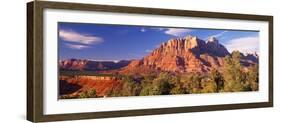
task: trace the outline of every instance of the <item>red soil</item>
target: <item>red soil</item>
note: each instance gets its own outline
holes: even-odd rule
[[[62,87],[60,87],[60,91],[69,89],[68,90],[72,92],[65,95],[70,95],[74,96],[79,94],[80,93],[88,90],[95,89],[97,94],[97,96],[101,97],[106,96],[106,94],[114,87],[116,87],[121,83],[117,80],[95,80],[89,77],[82,76],[78,77],[64,76],[60,76],[60,82],[63,81],[68,83]],[[67,85],[75,85],[79,86],[79,89],[73,90],[69,90],[70,87],[68,86]],[[61,92],[64,93],[68,93],[66,92]]]

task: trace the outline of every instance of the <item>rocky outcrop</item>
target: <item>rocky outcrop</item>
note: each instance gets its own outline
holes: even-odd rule
[[[229,53],[227,49],[221,44],[219,42],[215,37],[210,37],[207,42],[206,45],[206,49],[207,53],[215,56],[224,57],[224,56],[229,55]]]
[[[243,58],[250,61],[257,63],[258,63],[259,55],[255,52],[253,53],[247,53],[246,56],[245,54]]]
[[[165,43],[161,44],[158,48],[153,51],[147,56],[140,60],[136,60],[131,62],[127,67],[123,68],[121,72],[128,73],[140,73],[146,71],[166,71],[183,73],[186,72],[205,72],[209,71],[213,68],[220,68],[223,64],[223,58],[230,54],[225,47],[221,44],[219,42],[214,36],[205,41],[197,37],[189,36],[185,37],[187,38],[172,39]]]

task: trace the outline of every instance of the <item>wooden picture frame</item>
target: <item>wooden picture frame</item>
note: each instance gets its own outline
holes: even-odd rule
[[[196,112],[220,110],[242,109],[250,108],[273,107],[273,16],[240,14],[226,13],[208,12],[194,11],[180,10],[160,9],[150,8],[130,7],[120,6],[98,5],[91,4],[69,3],[55,2],[35,1],[27,3],[27,120],[34,122],[60,121],[65,120],[76,120],[85,119],[104,118],[115,117],[134,116],[147,115],[166,114],[177,113]],[[73,10],[84,11],[91,11],[136,14],[143,14],[152,16],[155,15],[164,15],[176,17],[186,17],[209,18],[221,19],[242,20],[246,20],[266,22],[268,23],[268,57],[268,101],[248,103],[228,104],[224,104],[200,106],[191,106],[171,107],[147,109],[112,111],[90,112],[59,114],[44,114],[44,85],[43,81],[44,75],[44,34],[43,30],[44,20],[44,13],[45,9]]]

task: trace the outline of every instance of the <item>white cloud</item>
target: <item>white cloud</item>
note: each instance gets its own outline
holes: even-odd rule
[[[243,53],[251,53],[255,52],[259,53],[259,37],[241,37],[243,38],[239,38],[233,39],[225,43],[224,45],[229,51],[230,52],[235,51],[233,50],[237,50]]]
[[[86,45],[94,44],[102,42],[104,40],[100,37],[94,36],[86,34],[79,33],[72,30],[59,30],[59,37],[63,40],[69,42],[78,43]]]
[[[212,37],[216,37],[217,38],[222,36],[229,31],[224,31],[222,32],[221,32],[212,36]]]
[[[217,38],[221,37],[226,33],[229,31],[224,31],[219,33],[206,37],[208,38],[204,39],[207,40],[211,37],[213,37]]]
[[[150,53],[153,51],[149,49],[146,49],[145,52]]]
[[[86,45],[72,44],[66,43],[65,45],[69,48],[78,50],[87,48],[91,47]]]
[[[185,35],[193,30],[189,29],[185,29],[175,28],[166,28],[168,29],[164,31],[164,33],[170,35],[179,37]]]
[[[140,32],[141,31],[142,32],[146,32],[146,29],[145,28],[141,28]]]

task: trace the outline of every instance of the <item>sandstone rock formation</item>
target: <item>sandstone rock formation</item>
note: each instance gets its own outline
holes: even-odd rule
[[[121,72],[128,73],[139,73],[149,71],[165,71],[182,73],[189,72],[205,72],[209,71],[213,68],[220,68],[223,64],[223,58],[230,54],[226,48],[214,37],[209,38],[207,42],[201,39],[189,35],[186,38],[172,39],[165,43],[161,44],[158,48],[153,51],[147,56],[140,60],[136,60],[131,62],[127,67],[123,68]],[[257,62],[258,60],[253,58],[249,61]],[[248,59],[248,56],[242,58]]]

